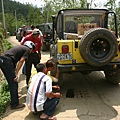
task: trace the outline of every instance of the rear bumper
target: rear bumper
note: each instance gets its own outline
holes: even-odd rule
[[[69,64],[65,65],[66,64],[62,65],[58,64],[57,66],[58,66],[59,71],[64,73],[69,72],[77,72],[80,71],[78,72],[83,71],[102,71],[111,70],[115,70],[119,68],[120,68],[120,63],[110,63],[106,65],[101,67],[97,67],[91,66],[85,63],[81,64],[74,64],[76,65],[72,64],[73,65]]]

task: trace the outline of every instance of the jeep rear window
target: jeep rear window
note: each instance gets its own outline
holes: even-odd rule
[[[106,16],[105,11],[94,12],[92,11],[93,12],[87,11],[82,11],[82,12],[78,10],[79,11],[75,10],[76,11],[72,10],[74,11],[70,10],[72,11],[67,10],[69,11],[61,11],[61,12],[57,17],[57,34],[60,39],[65,39],[64,36],[64,34],[69,33],[78,34],[78,36],[82,35],[88,30],[92,28],[101,27],[107,27],[105,26],[105,22]]]
[[[104,26],[102,24],[104,23],[102,21],[104,20],[101,20],[101,16],[99,15],[89,16],[91,15],[83,15],[81,16],[65,16],[64,19],[65,17],[64,30],[65,32],[76,33],[77,33],[77,29],[79,24],[89,24],[94,23],[98,26],[95,27],[100,26],[98,27],[102,26],[100,27]]]

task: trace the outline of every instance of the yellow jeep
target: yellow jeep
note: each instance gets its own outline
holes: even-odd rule
[[[56,64],[55,70],[51,72],[51,75],[55,75],[56,71],[57,66],[60,72],[60,81],[62,78],[64,73],[80,72],[84,74],[87,74],[93,71],[104,71],[106,79],[110,82],[116,84],[120,83],[120,64],[119,60],[120,56],[120,45],[118,37],[117,19],[115,13],[106,9],[66,9],[64,10],[60,10],[57,15],[57,16],[53,15],[52,17],[53,23],[53,34],[54,32],[53,40],[53,44],[51,44],[50,49],[50,56],[52,57]]]

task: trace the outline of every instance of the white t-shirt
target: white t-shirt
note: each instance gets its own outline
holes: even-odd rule
[[[32,77],[32,78],[28,91],[27,95],[26,100],[27,105],[30,110],[30,111],[34,112],[36,108],[37,111],[42,111],[43,109],[44,102],[46,101],[47,97],[46,98],[45,93],[49,93],[52,92],[52,81],[50,77],[41,72],[40,72],[36,74]],[[40,84],[40,78],[41,80],[42,76],[44,76],[41,82]],[[38,89],[38,93],[37,91]]]
[[[43,37],[43,35],[41,31],[40,32],[40,36]]]
[[[22,43],[23,42],[25,37],[23,37],[20,43]]]

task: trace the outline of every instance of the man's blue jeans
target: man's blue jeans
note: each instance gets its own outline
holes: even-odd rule
[[[15,73],[14,66],[13,62],[11,58],[6,56],[0,56],[0,67],[3,73],[6,78],[7,82],[8,82],[10,91],[11,99],[11,107],[14,107],[18,105],[19,104],[18,95],[18,82],[14,82],[14,78],[16,77]]]
[[[48,114],[46,115],[51,116],[53,113],[55,109],[57,104],[58,104],[60,99],[58,98],[50,98],[52,99],[48,98],[47,99],[44,104],[43,109],[44,107],[43,113]]]

